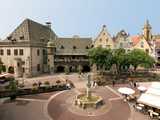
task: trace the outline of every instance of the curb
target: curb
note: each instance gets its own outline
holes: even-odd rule
[[[53,117],[52,119],[48,112],[48,106],[51,101],[57,96],[67,91],[62,91],[60,92],[59,92],[53,95],[49,98],[44,106],[43,110],[45,115],[48,120],[54,120]]]

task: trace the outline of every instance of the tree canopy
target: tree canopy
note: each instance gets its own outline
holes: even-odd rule
[[[142,50],[138,49],[131,50],[130,52],[126,52],[125,49],[120,48],[120,49],[113,50],[99,47],[97,48],[93,48],[90,50],[89,51],[89,58],[91,65],[96,64],[99,69],[105,69],[109,70],[112,66],[114,63],[116,66],[116,68],[119,74],[122,71],[126,70],[127,71],[131,65],[135,68],[133,69],[136,70],[138,66],[141,66],[145,68],[149,68],[152,67],[155,61],[154,60],[149,54]]]
[[[99,47],[97,48],[93,48],[90,50],[89,51],[89,58],[91,65],[96,64],[98,68],[102,69],[106,68],[104,69],[110,69],[110,68],[112,65],[112,51],[110,49],[106,49]]]
[[[121,49],[118,49],[114,50],[112,54],[113,56],[113,62],[112,60],[113,64],[116,64],[117,68],[118,73],[119,72],[125,69],[126,68],[124,67],[129,68],[130,65],[128,55],[125,50],[126,49],[119,48]]]
[[[132,50],[129,54],[129,61],[132,66],[134,66],[135,71],[139,65],[140,66],[147,68],[152,67],[155,62],[154,58],[152,58],[149,54],[144,51],[140,49],[136,49]]]

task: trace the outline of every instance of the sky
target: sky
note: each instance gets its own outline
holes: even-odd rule
[[[104,24],[107,26],[107,30],[111,35],[115,35],[119,31],[122,29],[126,30],[130,35],[134,35],[142,33],[142,30],[144,23],[147,19],[149,20],[153,30],[152,30],[154,34],[160,33],[160,15],[159,10],[160,0],[1,0],[0,13],[0,38],[3,39],[9,35],[24,19],[28,18],[40,23],[44,24],[48,21],[52,22],[52,28],[58,36],[63,37],[71,37],[74,35],[78,35],[82,37],[90,37],[95,38],[98,34]]]

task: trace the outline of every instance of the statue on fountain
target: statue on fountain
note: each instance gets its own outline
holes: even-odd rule
[[[87,78],[87,86],[86,84],[87,88],[86,93],[87,91],[86,95],[87,93],[87,98],[90,99],[91,97],[91,89],[90,91],[91,87],[91,83],[90,76],[88,73]]]

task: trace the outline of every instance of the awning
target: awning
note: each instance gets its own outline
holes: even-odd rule
[[[160,89],[153,88],[149,88],[146,92],[147,94],[151,94],[160,96]]]
[[[160,96],[158,95],[151,94],[147,93],[145,93],[141,95],[137,101],[137,102],[150,106],[155,108],[160,109]]]
[[[151,86],[149,87],[153,88],[158,89],[160,90],[160,82],[152,82]]]

